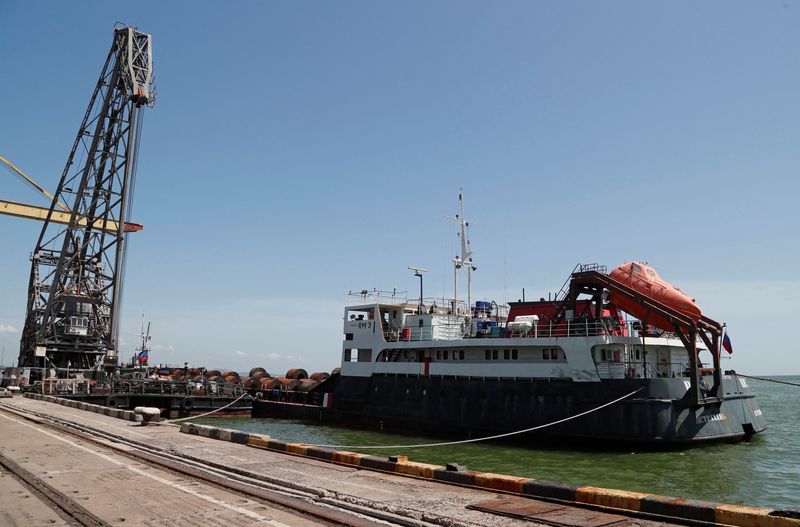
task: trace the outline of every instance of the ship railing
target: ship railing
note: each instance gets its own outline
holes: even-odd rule
[[[608,361],[596,361],[596,366],[600,377],[617,379],[630,378],[685,378],[689,376],[689,367],[688,363],[659,363],[643,362],[640,360],[630,360],[617,362],[610,360]]]
[[[93,393],[93,389],[97,383],[93,380],[81,379],[46,378],[41,381],[41,393],[47,395],[87,395]]]
[[[572,337],[617,336],[628,336],[632,335],[630,324],[621,324],[609,319],[598,319],[592,320],[584,319],[582,320],[569,320],[555,324],[551,321],[535,324],[529,329],[522,331],[514,331],[508,330],[506,336],[514,338],[539,338]]]
[[[475,317],[479,318],[484,317],[506,319],[509,311],[509,306],[491,301],[491,313],[478,313],[476,308],[467,304],[466,300],[456,300],[444,297],[423,297],[421,305],[419,297],[409,298],[407,291],[385,291],[374,289],[357,292],[349,291],[347,306],[367,304],[379,304],[402,305],[415,313],[464,316]]]
[[[389,291],[384,291],[375,289],[369,290],[365,289],[357,292],[352,291],[348,292],[348,306],[363,304],[391,304],[395,305],[400,304],[407,304],[409,300],[407,291],[399,291],[395,290]]]
[[[204,382],[183,381],[141,380],[131,379],[133,380],[116,380],[112,383],[111,390],[114,394],[168,395],[201,396],[237,396],[242,394],[244,390],[243,385],[223,382],[208,381]]]

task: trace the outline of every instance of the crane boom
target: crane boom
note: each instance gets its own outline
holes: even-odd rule
[[[50,221],[59,224],[69,225],[71,217],[69,211],[60,211],[54,210],[50,213],[50,209],[41,207],[4,200],[0,200],[0,214],[35,220],[46,221],[50,215]],[[100,229],[109,232],[115,232],[119,230],[119,223],[112,220],[105,220],[105,223],[98,219],[94,225],[94,229]],[[125,222],[123,232],[135,232],[143,230],[142,224]],[[84,227],[87,223],[85,218],[78,218],[78,225]]]
[[[22,334],[18,364],[22,368],[49,365],[56,368],[91,369],[103,365],[116,366],[119,314],[124,270],[126,239],[126,220],[130,215],[137,163],[142,114],[141,109],[154,103],[151,36],[130,27],[115,27],[112,45],[85,114],[33,251],[26,316]],[[62,201],[70,204],[67,223],[61,222],[56,207]]]
[[[1,155],[0,156],[0,162],[7,167],[14,173],[40,193],[46,197],[52,202],[55,202],[56,206],[65,212],[69,212],[69,208],[59,201],[55,200],[54,196],[48,192],[31,178],[28,176],[8,159]]]

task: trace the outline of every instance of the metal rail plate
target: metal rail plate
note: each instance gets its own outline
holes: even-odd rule
[[[629,519],[624,516],[566,506],[515,496],[504,496],[470,505],[467,508],[484,512],[537,522],[560,527],[602,527],[627,523]]]

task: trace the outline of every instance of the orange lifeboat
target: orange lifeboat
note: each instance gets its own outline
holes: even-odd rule
[[[692,298],[682,291],[661,279],[655,269],[643,263],[637,262],[629,262],[619,266],[609,273],[610,277],[654,300],[658,301],[682,313],[697,323],[701,316],[701,311]],[[622,310],[627,312],[646,324],[652,325],[667,331],[674,331],[674,327],[663,317],[632,300],[616,295],[612,292],[609,299]]]

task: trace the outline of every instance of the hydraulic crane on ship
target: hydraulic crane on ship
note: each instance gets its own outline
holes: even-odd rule
[[[126,233],[141,230],[141,225],[126,222],[130,215],[137,167],[143,108],[155,104],[151,36],[132,27],[115,27],[113,41],[55,193],[51,195],[7,160],[2,162],[52,201],[48,209],[10,202],[0,202],[0,213],[41,220],[44,224],[33,251],[26,316],[23,328],[18,363],[19,368],[32,368],[31,377],[37,376],[34,368],[77,371],[97,370],[103,366],[114,367],[117,363],[119,312],[125,263]]]

